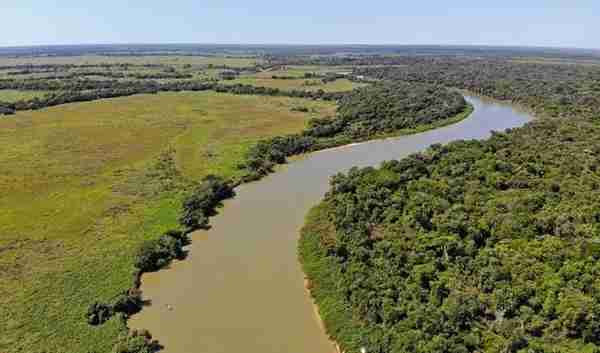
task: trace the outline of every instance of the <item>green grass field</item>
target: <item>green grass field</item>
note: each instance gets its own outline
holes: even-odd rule
[[[229,178],[237,176],[236,166],[242,159],[244,153],[257,139],[301,131],[309,117],[333,115],[335,104],[287,98],[243,96],[203,92],[142,95],[61,106],[34,112],[21,112],[0,121],[0,237],[0,352],[108,352],[124,327],[116,317],[101,327],[89,327],[85,319],[86,308],[93,300],[107,301],[132,283],[133,254],[143,240],[157,237],[165,230],[175,227],[183,188],[212,172]],[[311,114],[290,111],[299,104],[311,108]]]
[[[36,97],[41,98],[45,96],[49,92],[43,91],[32,91],[10,90],[0,90],[0,102],[15,102],[21,100],[28,100],[32,99]]]

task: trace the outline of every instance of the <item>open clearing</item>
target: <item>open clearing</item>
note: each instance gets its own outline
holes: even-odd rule
[[[304,127],[308,118],[333,115],[336,109],[333,103],[278,97],[239,96],[210,92],[142,95],[61,106],[34,112],[21,112],[0,121],[0,232],[0,351],[47,351],[94,352],[110,351],[115,337],[123,331],[122,323],[114,318],[101,327],[88,326],[85,319],[86,307],[95,300],[106,301],[131,285],[133,253],[142,240],[158,237],[160,233],[176,225],[182,187],[211,173],[233,178],[238,174],[236,167],[248,147],[261,138],[297,132]],[[312,113],[293,112],[292,107],[307,106]]]

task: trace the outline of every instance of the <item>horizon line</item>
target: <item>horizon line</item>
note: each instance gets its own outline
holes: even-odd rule
[[[38,48],[65,47],[90,46],[150,46],[173,45],[206,46],[210,45],[219,46],[246,46],[250,47],[255,46],[285,46],[289,47],[300,46],[325,47],[341,47],[345,46],[366,47],[452,47],[450,48],[471,47],[500,48],[521,48],[567,50],[587,50],[600,52],[600,48],[559,46],[547,45],[522,45],[504,44],[500,45],[490,44],[441,44],[437,43],[423,44],[380,43],[279,43],[275,42],[251,43],[222,43],[200,42],[117,42],[110,43],[106,42],[88,43],[50,44],[0,45],[0,49],[15,49]]]

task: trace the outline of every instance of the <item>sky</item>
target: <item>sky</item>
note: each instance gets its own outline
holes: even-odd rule
[[[269,0],[0,0],[0,46],[72,44],[149,43],[272,44],[420,44],[536,46],[600,48],[600,0],[454,0],[450,1],[416,0],[309,0],[291,1]]]

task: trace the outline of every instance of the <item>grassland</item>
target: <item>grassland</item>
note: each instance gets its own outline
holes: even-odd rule
[[[46,91],[34,91],[12,90],[0,90],[0,102],[15,102],[21,100],[29,100],[35,98],[40,98],[44,97],[47,93]]]
[[[335,109],[334,104],[287,98],[240,96],[204,92],[143,95],[67,105],[34,112],[20,112],[12,117],[0,120],[0,236],[0,352],[107,352],[124,328],[122,322],[114,318],[100,328],[87,325],[84,315],[90,302],[97,300],[106,301],[131,284],[132,254],[143,240],[158,237],[162,231],[175,226],[183,188],[210,173],[234,178],[239,172],[235,167],[247,150],[257,139],[301,131],[309,117],[331,115]],[[310,114],[291,111],[299,105],[310,107]]]

